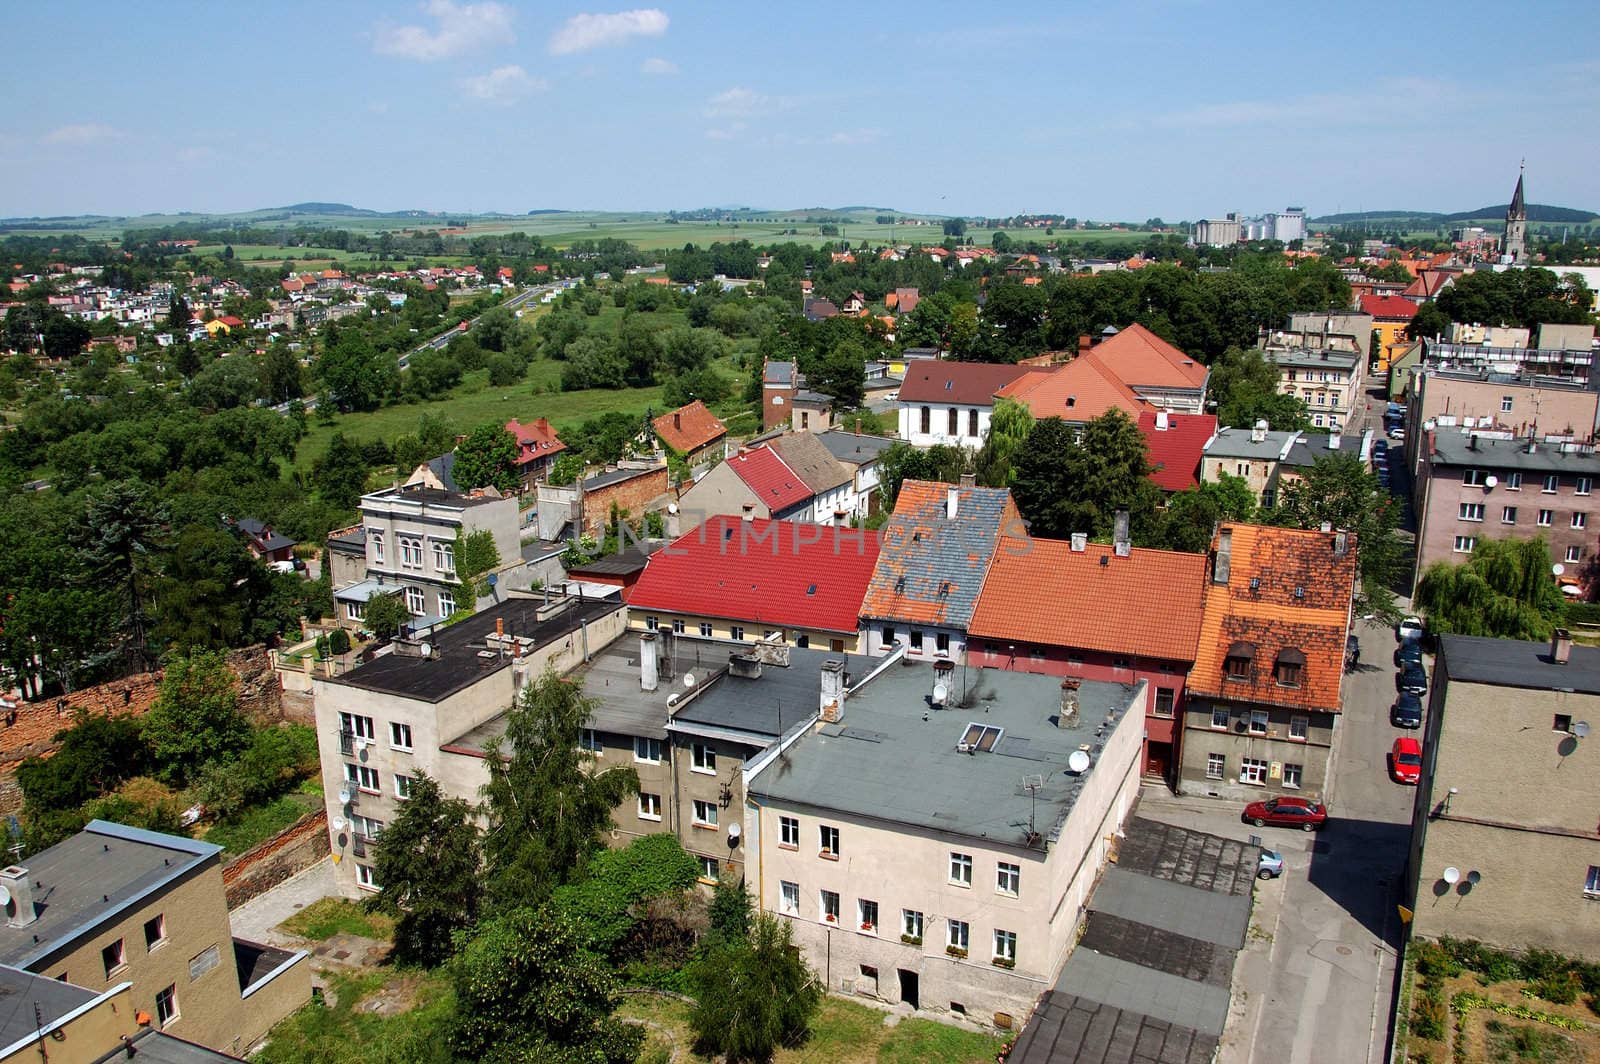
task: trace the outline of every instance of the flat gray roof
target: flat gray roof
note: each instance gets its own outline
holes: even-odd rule
[[[148,1061],[157,1064],[234,1064],[241,1059],[159,1031],[148,1028],[134,1038],[134,1053],[141,1062]]]
[[[1136,686],[1083,680],[1079,689],[1080,721],[1070,729],[1058,726],[1063,694],[1060,677],[958,666],[949,676],[947,709],[930,706],[935,674],[932,665],[903,663],[903,658],[846,698],[840,723],[828,724],[796,741],[780,760],[758,772],[749,789],[753,795],[1022,847],[1033,815],[1035,830],[1054,840],[1094,765],[1079,777],[1068,773],[1068,757],[1085,744],[1096,762],[1106,741],[1102,727],[1109,716],[1117,724],[1135,701]],[[990,752],[965,753],[956,750],[974,724],[1002,729]],[[1025,774],[1044,777],[1036,802],[1020,784]]]
[[[1562,450],[1560,445],[1536,442],[1532,453],[1528,453],[1528,441],[1524,439],[1493,439],[1467,432],[1435,431],[1433,438],[1434,443],[1433,464],[1543,472],[1568,472],[1581,475],[1600,475],[1600,455]]]
[[[99,997],[98,993],[76,985],[41,976],[7,965],[0,965],[0,1049],[36,1038],[39,1030],[35,1020],[34,1007],[39,1009],[39,1019],[45,1028]]]
[[[217,859],[221,846],[94,819],[77,834],[23,861],[30,876],[37,919],[25,927],[0,926],[0,963],[26,967],[111,920],[195,870]]]
[[[1276,460],[1298,433],[1285,431],[1267,431],[1263,439],[1259,441],[1252,439],[1252,428],[1223,427],[1218,429],[1216,435],[1205,445],[1204,454],[1208,457],[1223,457]]]
[[[636,468],[620,468],[598,474],[587,479],[582,482],[583,491],[591,491],[638,477],[645,476],[665,467],[664,465],[640,469]]]
[[[1526,689],[1600,694],[1600,648],[1578,645],[1572,646],[1568,664],[1555,664],[1549,643],[1444,634],[1439,640],[1440,654],[1450,680]]]
[[[1278,365],[1299,368],[1303,367],[1337,369],[1348,371],[1353,370],[1359,363],[1363,357],[1360,352],[1348,352],[1326,349],[1303,349],[1275,350],[1269,349],[1263,352],[1265,357]]]

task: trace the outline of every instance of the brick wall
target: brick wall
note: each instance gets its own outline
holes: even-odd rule
[[[232,910],[292,877],[328,855],[330,851],[326,809],[322,809],[308,815],[229,863],[222,872],[228,909]]]
[[[638,476],[586,493],[583,497],[585,530],[599,539],[610,517],[613,503],[630,514],[630,518],[635,521],[642,517],[651,503],[668,493],[668,469],[664,466],[657,469],[642,471]]]

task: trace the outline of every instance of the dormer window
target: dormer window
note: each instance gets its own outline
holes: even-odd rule
[[[1294,648],[1283,648],[1275,660],[1273,672],[1275,681],[1278,685],[1288,687],[1299,687],[1302,681],[1306,660],[1302,652]]]
[[[1226,654],[1224,666],[1225,675],[1229,680],[1248,681],[1256,648],[1252,643],[1240,641],[1231,645]]]

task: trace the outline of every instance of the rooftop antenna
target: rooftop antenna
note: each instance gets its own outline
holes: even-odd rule
[[[1022,777],[1022,785],[1029,794],[1031,799],[1028,838],[1031,845],[1037,839],[1036,820],[1037,800],[1038,792],[1043,788],[1043,774],[1029,774]]]

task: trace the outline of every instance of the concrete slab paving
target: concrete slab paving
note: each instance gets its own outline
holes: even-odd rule
[[[302,940],[275,929],[278,925],[311,903],[326,897],[340,896],[331,859],[327,857],[229,913],[229,918],[234,936],[255,942],[274,945],[302,945]]]
[[[1074,951],[1056,984],[1057,990],[1217,1036],[1222,1033],[1228,1015],[1229,989],[1206,984],[1084,949]]]
[[[1119,866],[1108,869],[1090,904],[1092,910],[1108,913],[1188,937],[1215,943],[1236,950],[1242,945],[1249,920],[1249,898],[1192,887],[1135,873]]]

